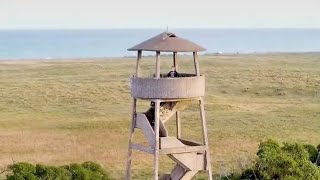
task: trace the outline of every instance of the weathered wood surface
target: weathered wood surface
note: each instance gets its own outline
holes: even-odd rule
[[[174,66],[176,71],[178,71],[178,67],[177,56],[177,52],[174,52],[173,55],[173,66]]]
[[[160,102],[161,101],[157,100],[155,102],[155,125],[154,129],[155,133],[156,143],[154,151],[154,180],[158,180],[158,176],[159,162],[159,133],[160,113]]]
[[[126,180],[130,180],[131,178],[131,169],[132,153],[131,145],[132,143],[134,130],[136,115],[136,109],[137,99],[133,98],[132,103],[132,107],[131,122],[130,133],[128,149],[127,161],[126,174]]]
[[[208,139],[207,127],[206,123],[205,112],[204,105],[204,101],[203,96],[199,101],[200,110],[200,114],[201,118],[202,126],[203,142],[207,150],[206,151],[206,165],[208,170],[209,180],[212,180],[212,175],[211,160],[209,147],[208,142],[209,142]]]
[[[198,154],[195,152],[191,153],[173,154],[167,156],[169,157],[181,166],[188,170],[198,171],[199,170],[205,170],[207,169],[205,163],[205,154]]]
[[[167,78],[163,78],[131,77],[131,93],[132,97],[144,99],[171,99],[190,98],[203,97],[205,94],[205,76],[195,76],[193,77],[187,77]]]
[[[178,139],[184,144],[190,146],[203,146],[203,144],[196,142],[188,140],[182,139]]]
[[[185,145],[175,137],[161,137],[160,140],[160,149],[170,148],[185,147]]]
[[[204,146],[187,146],[185,147],[170,148],[166,148],[160,149],[160,154],[175,154],[191,152],[204,152],[206,151],[206,147]]]
[[[136,65],[136,77],[139,77],[140,75],[140,68],[142,53],[142,51],[138,51],[138,53]]]
[[[160,78],[160,64],[161,66],[160,61],[160,53],[158,50],[156,53],[156,78]]]
[[[145,115],[146,114],[138,113],[137,114],[135,123],[135,127],[139,129],[141,129],[144,134],[146,138],[149,143],[150,147],[154,149],[156,142],[155,135],[154,131]]]
[[[195,69],[195,74],[198,76],[200,76],[200,72],[198,58],[197,52],[193,52],[193,56]]]
[[[178,110],[176,113],[176,136],[179,140],[181,137],[181,124],[180,113]]]

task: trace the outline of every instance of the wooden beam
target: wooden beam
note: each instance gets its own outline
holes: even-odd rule
[[[177,58],[177,52],[173,52],[173,66],[175,67],[176,71],[178,71],[178,67]]]
[[[186,146],[186,147],[170,148],[168,148],[160,149],[160,154],[176,154],[183,153],[198,152],[202,152],[206,151],[207,147],[205,146]]]
[[[156,53],[156,78],[160,78],[160,53],[158,50]]]
[[[197,52],[193,52],[193,57],[194,61],[195,71],[196,76],[200,76],[200,74],[199,65]]]
[[[131,165],[132,151],[131,146],[133,138],[134,128],[135,128],[136,106],[137,100],[134,98],[133,97],[132,103],[132,107],[131,124],[130,133],[128,149],[127,163],[126,172],[126,180],[130,180],[131,178]]]
[[[208,141],[208,135],[206,121],[205,117],[204,102],[203,97],[201,97],[201,99],[199,101],[200,108],[200,112],[202,124],[203,141],[207,150],[206,151],[206,165],[208,170],[209,180],[212,180],[212,175],[211,160],[209,148]]]
[[[190,146],[202,146],[205,144],[201,144],[193,141],[181,139],[178,139],[184,144]]]
[[[176,135],[179,140],[181,137],[181,126],[180,115],[180,111],[177,111],[176,114]]]
[[[142,53],[141,49],[140,51],[138,51],[137,59],[136,66],[136,77],[140,77],[140,68]]]
[[[161,101],[157,100],[155,102],[155,125],[154,129],[155,133],[156,145],[154,151],[154,180],[158,180],[158,176],[159,160],[159,129],[160,113],[160,102]],[[157,53],[158,55],[158,52]]]

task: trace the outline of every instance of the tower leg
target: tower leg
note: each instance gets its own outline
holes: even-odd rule
[[[132,151],[131,147],[133,136],[135,125],[136,109],[136,101],[138,101],[134,98],[133,97],[132,106],[132,112],[131,125],[129,141],[128,150],[127,162],[126,173],[126,180],[130,180],[131,178],[131,161]]]
[[[159,128],[160,112],[160,102],[161,101],[157,100],[155,102],[155,127],[154,127],[156,143],[154,151],[154,180],[158,180],[158,176],[159,160]]]
[[[201,99],[199,101],[200,108],[200,112],[202,124],[203,141],[203,142],[206,147],[206,164],[208,172],[209,180],[212,180],[212,175],[211,160],[209,147],[208,142],[208,135],[206,121],[205,117],[204,102],[203,97],[201,97]]]
[[[176,132],[177,134],[176,135],[179,140],[181,137],[181,126],[180,117],[180,113],[178,110],[176,113]]]

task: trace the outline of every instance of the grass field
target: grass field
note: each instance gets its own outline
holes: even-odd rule
[[[15,161],[23,161],[59,165],[90,160],[98,162],[110,169],[116,178],[123,179],[126,160],[131,104],[129,77],[135,72],[135,58],[116,58],[111,60],[97,59],[85,60],[27,61],[0,61],[0,170]],[[306,54],[273,54],[214,56],[200,56],[200,71],[206,75],[206,114],[208,123],[211,152],[215,174],[219,174],[219,161],[224,161],[227,170],[238,167],[236,162],[240,158],[254,158],[259,142],[268,138],[273,138],[284,141],[311,143],[315,145],[320,143],[320,54],[314,53]],[[183,126],[182,136],[196,140],[201,136],[199,113],[196,103],[187,110],[181,113]],[[135,179],[143,179],[152,173],[152,157],[141,153],[133,153],[133,170]],[[179,72],[193,72],[191,57],[182,57],[179,61]],[[144,74],[153,72],[155,61],[150,57],[142,59]],[[173,163],[167,157],[162,157],[161,162],[162,172],[169,170]],[[172,63],[169,57],[162,57],[162,72],[168,72]],[[146,110],[149,103],[145,102],[139,102],[139,109]],[[171,119],[168,126],[172,129],[174,123]],[[138,134],[137,138],[143,138]]]

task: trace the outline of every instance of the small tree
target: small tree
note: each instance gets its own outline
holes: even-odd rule
[[[247,170],[242,174],[241,179],[264,179],[268,180],[275,179],[301,179],[316,180],[320,179],[320,169],[310,160],[314,160],[315,147],[308,145],[302,145],[295,143],[287,143],[281,144],[276,141],[272,140],[268,140],[259,145],[259,149],[257,154],[259,158],[255,165],[251,170]]]

